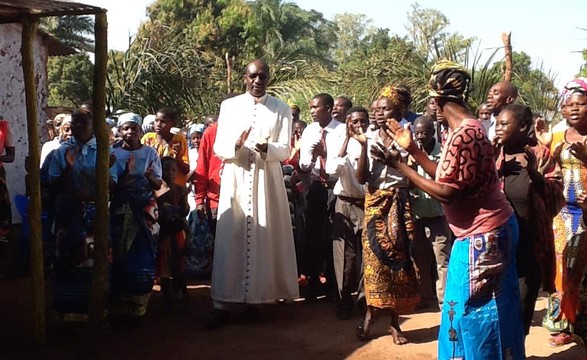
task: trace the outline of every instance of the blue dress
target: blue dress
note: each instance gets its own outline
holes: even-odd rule
[[[50,181],[60,181],[60,191],[55,197],[55,231],[56,245],[53,268],[54,284],[54,309],[58,312],[65,314],[87,314],[94,266],[93,251],[93,226],[95,215],[95,206],[94,202],[96,185],[95,168],[97,151],[95,137],[84,143],[78,142],[74,137],[62,144],[53,154],[49,167],[49,175]],[[65,156],[68,151],[73,151],[76,156],[72,168],[68,169]]]
[[[145,315],[155,278],[155,270],[157,247],[157,239],[159,231],[157,202],[151,185],[143,174],[150,168],[156,179],[161,179],[161,165],[160,160],[155,150],[143,145],[139,150],[126,150],[122,148],[116,148],[112,151],[116,158],[116,162],[110,170],[111,177],[117,184],[113,189],[110,210],[110,233],[112,245],[112,276],[111,297],[112,301],[110,309],[111,315],[123,315],[140,316]],[[126,175],[127,162],[131,164]]]

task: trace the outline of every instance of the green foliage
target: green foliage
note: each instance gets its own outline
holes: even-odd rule
[[[66,44],[80,51],[92,52],[94,48],[94,40],[93,36],[94,32],[94,21],[92,16],[62,16],[60,17],[43,17],[40,21],[40,28],[52,35]]]
[[[300,8],[296,4],[279,0],[258,0],[246,2],[254,15],[255,28],[250,34],[256,38],[254,42],[256,46],[251,56],[262,58],[269,62],[285,63],[296,60],[302,60],[311,61],[323,65],[331,64],[330,50],[335,38],[334,29],[332,23],[323,18],[322,14],[313,10],[308,11]]]
[[[56,106],[77,107],[82,103],[91,99],[93,80],[93,65],[90,61],[87,53],[79,53],[74,55],[66,56],[50,57],[48,61],[48,75],[49,91],[48,106]]]
[[[427,59],[434,61],[440,59],[445,58],[462,63],[466,60],[464,56],[467,50],[473,42],[474,38],[466,38],[458,33],[448,33],[446,29],[451,23],[446,16],[438,10],[429,8],[421,8],[417,2],[412,5],[412,10],[408,15],[408,23],[406,27],[410,39],[413,43],[415,50],[427,57]]]
[[[341,13],[330,22],[318,11],[302,9],[293,2],[278,0],[156,0],[147,10],[150,20],[143,24],[127,53],[111,52],[109,65],[108,102],[113,111],[123,109],[145,114],[163,106],[172,106],[182,110],[186,117],[191,118],[217,112],[219,104],[227,93],[244,91],[242,72],[245,65],[254,58],[262,58],[270,65],[271,75],[268,92],[301,107],[305,119],[309,101],[317,92],[328,92],[334,96],[345,95],[353,99],[354,104],[367,106],[377,97],[381,88],[389,83],[411,87],[413,98],[412,110],[423,111],[428,96],[426,89],[430,68],[438,59],[447,58],[464,64],[471,72],[473,85],[469,101],[474,110],[483,102],[490,86],[502,79],[501,63],[493,64],[502,50],[482,51],[474,46],[475,39],[447,31],[450,20],[438,10],[421,8],[417,3],[408,15],[407,36],[390,35],[389,30],[371,26],[371,20],[364,15]],[[551,109],[556,92],[550,74],[533,68],[529,57],[522,53],[515,56],[514,81],[522,93],[521,100],[537,109]]]
[[[581,66],[580,72],[578,76],[585,77],[587,77],[587,49],[586,49],[582,51],[582,56],[585,63]]]
[[[122,110],[135,112],[143,115],[154,112],[159,108],[166,106],[171,106],[181,111],[187,117],[217,112],[218,105],[222,99],[222,93],[218,91],[212,91],[210,85],[222,81],[214,71],[214,62],[206,61],[196,49],[180,46],[180,41],[177,37],[169,39],[165,46],[157,49],[149,47],[149,41],[145,39],[141,41],[135,40],[130,49],[124,53],[112,51],[109,55],[109,74],[107,86],[107,104],[112,111]]]
[[[43,17],[40,21],[40,28],[66,44],[81,52],[75,55],[67,56],[49,57],[47,67],[49,91],[48,106],[77,106],[91,98],[93,79],[93,66],[86,52],[93,51],[94,47],[93,35],[94,31],[94,21],[92,16],[62,16],[60,17]]]
[[[537,67],[533,68],[530,56],[524,52],[514,52],[512,53],[513,67],[512,83],[518,88],[519,93],[518,102],[527,105],[535,112],[542,113],[550,119],[557,110],[557,106],[559,99],[559,92],[554,84],[554,74],[550,71],[545,71],[541,64]],[[501,72],[504,65],[502,62],[498,62],[493,65],[494,70]]]

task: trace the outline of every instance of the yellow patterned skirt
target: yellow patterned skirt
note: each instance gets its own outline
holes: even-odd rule
[[[408,190],[401,188],[379,189],[367,192],[365,202],[365,228],[362,238],[363,246],[364,282],[367,304],[376,308],[391,309],[400,314],[412,313],[419,302],[419,275],[412,257],[414,238],[414,229],[408,195]]]

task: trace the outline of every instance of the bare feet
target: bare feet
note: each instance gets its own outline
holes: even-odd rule
[[[369,339],[369,335],[370,327],[373,322],[375,318],[375,308],[368,306],[367,309],[363,322],[356,329],[355,335],[361,340],[365,341]]]
[[[392,337],[393,341],[396,345],[403,345],[408,343],[409,341],[405,337],[398,326],[397,330],[395,327],[391,326],[390,325],[389,332]]]
[[[389,328],[389,332],[393,339],[393,342],[397,345],[403,345],[408,343],[408,341],[403,334],[399,324],[399,316],[396,312],[392,310],[392,316],[391,323]]]

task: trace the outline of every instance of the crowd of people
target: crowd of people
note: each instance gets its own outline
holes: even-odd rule
[[[587,337],[587,282],[583,282],[587,261],[584,212],[587,208],[587,80],[581,77],[567,84],[560,100],[562,123],[550,129],[542,117],[517,101],[518,89],[506,80],[492,86],[475,116],[467,102],[471,79],[466,69],[451,61],[441,61],[432,68],[427,88],[430,98],[422,114],[413,113],[410,88],[402,85],[385,86],[369,107],[354,106],[349,98],[317,93],[308,104],[312,121],[300,121],[301,110],[266,93],[270,69],[264,61],[254,59],[244,70],[246,93],[223,100],[218,116],[208,116],[204,124],[191,124],[184,130],[178,128],[178,114],[168,107],[145,117],[126,112],[111,122],[110,201],[110,240],[111,248],[109,317],[114,321],[134,321],[146,314],[154,283],[168,299],[187,299],[187,277],[209,275],[214,309],[203,321],[211,329],[239,320],[256,321],[261,304],[285,303],[302,296],[308,304],[324,298],[336,302],[336,316],[343,321],[360,311],[364,318],[354,331],[359,339],[368,339],[373,321],[383,313],[390,314],[389,332],[395,345],[409,342],[400,329],[400,315],[435,306],[441,310],[438,359],[524,359],[524,345],[540,289],[549,293],[548,310],[542,323],[552,334],[548,341],[555,347]],[[93,233],[96,147],[91,110],[80,109],[54,119],[56,138],[43,144],[41,164],[43,206],[53,226],[50,237],[54,292],[53,310],[61,314],[86,314],[93,267]],[[15,150],[4,130],[0,128],[6,154],[0,160],[8,163]],[[287,189],[283,173],[291,174]]]

